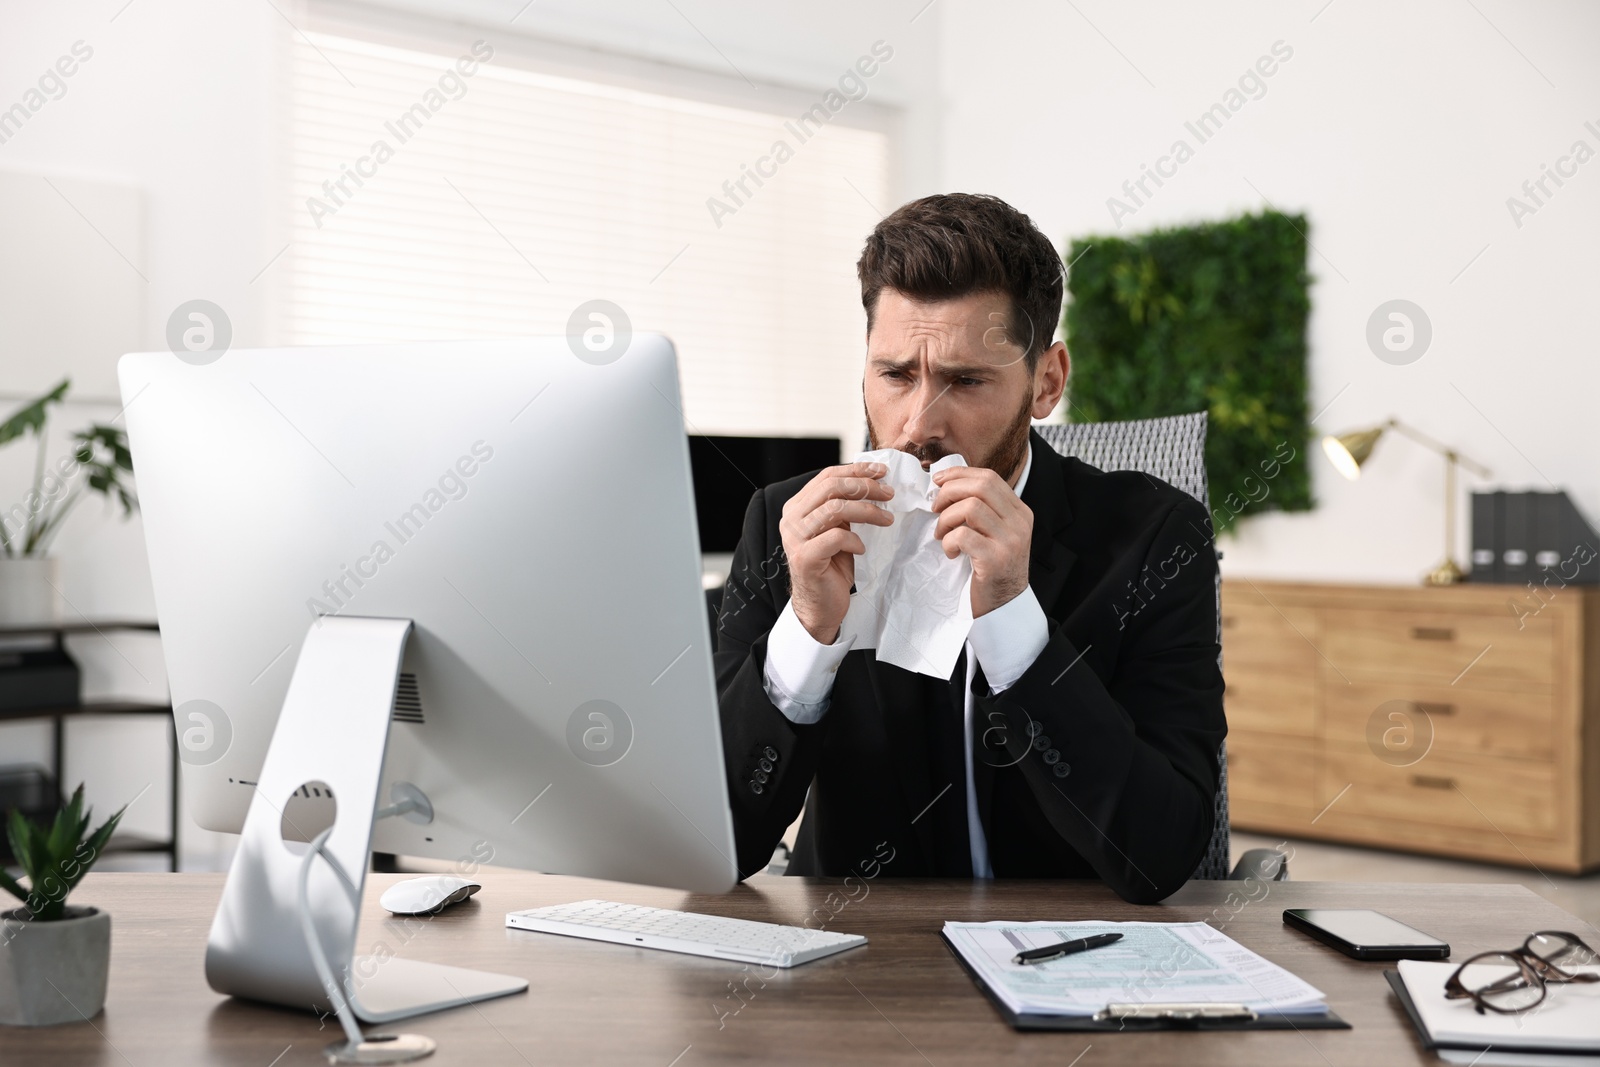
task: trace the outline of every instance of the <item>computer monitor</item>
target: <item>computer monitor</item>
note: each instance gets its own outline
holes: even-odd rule
[[[370,828],[372,850],[721,893],[737,876],[676,359],[667,338],[637,333],[620,356],[600,357],[566,338],[229,351],[208,363],[162,351],[126,355],[118,366],[180,747],[186,809],[201,827],[245,833],[223,905],[254,932],[213,928],[212,948],[232,936],[238,964],[292,914],[293,887],[275,853],[290,854],[316,807],[337,805],[347,868],[364,871],[371,809],[419,792],[432,817],[383,818]],[[303,991],[304,953],[291,949],[250,994],[289,1002]],[[342,797],[332,779],[370,758],[377,779]],[[339,888],[322,872],[312,886],[332,913]],[[287,695],[300,718],[294,731],[277,729]],[[380,723],[356,722],[380,696]],[[342,920],[329,919],[332,939],[344,938]],[[352,690],[357,675],[384,683]],[[409,620],[410,637],[385,620]]]
[[[689,448],[695,490],[696,514],[702,552],[709,554],[733,553],[743,532],[743,520],[752,495],[758,488],[841,462],[841,440],[836,437],[777,437],[714,435],[690,435]]]

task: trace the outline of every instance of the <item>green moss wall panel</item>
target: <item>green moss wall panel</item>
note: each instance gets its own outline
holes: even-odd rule
[[[1071,242],[1065,334],[1072,361],[1069,416],[1074,421],[1125,420],[1208,410],[1210,423],[1206,457],[1214,521],[1221,532],[1240,516],[1270,510],[1303,511],[1312,508],[1308,451],[1306,329],[1309,307],[1306,218],[1270,212],[1221,222],[1154,232],[1137,238],[1085,237]]]

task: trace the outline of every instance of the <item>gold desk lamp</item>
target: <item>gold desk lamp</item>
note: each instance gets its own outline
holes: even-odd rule
[[[1453,557],[1453,545],[1456,528],[1456,467],[1461,464],[1481,477],[1489,477],[1491,473],[1487,468],[1462,455],[1455,450],[1391,418],[1382,425],[1368,429],[1323,437],[1322,443],[1325,453],[1338,471],[1348,479],[1356,480],[1378,441],[1386,431],[1393,430],[1442,455],[1446,460],[1445,483],[1445,559],[1424,577],[1424,583],[1433,586],[1453,585],[1462,581],[1466,576]]]

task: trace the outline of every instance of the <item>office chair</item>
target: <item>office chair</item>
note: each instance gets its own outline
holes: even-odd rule
[[[1208,418],[1205,411],[1167,417],[1114,422],[1043,425],[1034,428],[1059,454],[1075,457],[1102,470],[1128,470],[1146,473],[1194,496],[1209,511],[1209,493],[1204,457]],[[1218,751],[1219,779],[1214,801],[1215,823],[1207,851],[1192,878],[1214,880],[1288,880],[1287,855],[1275,849],[1251,849],[1244,853],[1230,872],[1230,836],[1226,750],[1223,744]],[[1220,577],[1217,586],[1218,640],[1220,648]]]

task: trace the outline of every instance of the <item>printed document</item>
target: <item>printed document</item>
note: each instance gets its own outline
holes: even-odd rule
[[[1326,1010],[1323,993],[1205,923],[1107,922],[945,923],[944,934],[967,963],[1014,1014],[1094,1015],[1110,1004],[1241,1004],[1261,1014],[1320,1013]],[[1122,933],[1122,941],[1037,964],[1014,964],[1016,953],[1107,932]]]

